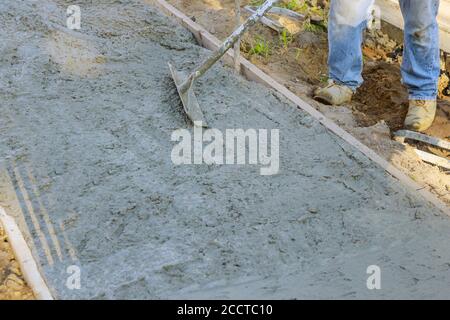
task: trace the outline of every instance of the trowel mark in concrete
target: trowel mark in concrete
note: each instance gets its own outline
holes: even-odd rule
[[[2,64],[3,90],[1,152],[6,173],[15,167],[32,167],[36,186],[24,185],[27,190],[38,189],[39,194],[30,191],[30,203],[43,203],[62,247],[63,259],[49,265],[33,229],[28,240],[37,243],[35,253],[39,257],[49,283],[58,298],[165,298],[191,294],[206,287],[213,297],[229,286],[229,297],[273,296],[282,298],[303,297],[366,297],[365,274],[368,265],[379,263],[393,286],[372,295],[382,297],[449,297],[448,247],[450,221],[436,210],[411,193],[363,156],[271,91],[234,75],[231,70],[218,65],[196,84],[197,95],[211,126],[217,128],[251,128],[280,129],[280,175],[263,178],[254,166],[173,166],[170,157],[172,146],[170,136],[173,130],[190,126],[182,113],[177,93],[169,75],[166,62],[170,60],[181,68],[190,69],[208,53],[196,45],[191,35],[152,8],[133,1],[105,1],[81,3],[84,33],[92,40],[85,46],[105,57],[94,74],[72,72],[54,60],[42,46],[49,39],[58,40],[44,21],[58,22],[58,12],[64,12],[66,1],[45,1],[37,12],[30,1],[0,4],[1,43],[6,53],[1,59],[16,56],[15,64]],[[81,267],[81,290],[70,290],[66,287],[67,267],[73,263]],[[21,217],[21,204],[2,198],[0,202],[12,216]],[[256,281],[255,291],[234,290],[241,282]],[[309,287],[288,283],[283,279],[287,275]],[[20,23],[29,14],[36,18],[26,24]],[[268,293],[263,289],[267,284],[273,289]],[[41,227],[49,239],[48,228]],[[18,18],[6,15],[6,9]]]

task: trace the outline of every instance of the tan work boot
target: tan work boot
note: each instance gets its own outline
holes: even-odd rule
[[[405,120],[405,127],[415,131],[422,132],[430,128],[434,120],[436,113],[437,104],[436,100],[409,100],[409,110]]]
[[[352,89],[344,85],[336,84],[333,80],[329,80],[327,87],[317,89],[314,94],[315,94],[314,99],[323,103],[338,106],[336,105],[341,105],[345,103],[349,103],[352,99],[353,93]]]

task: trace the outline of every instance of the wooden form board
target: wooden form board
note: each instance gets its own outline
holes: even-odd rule
[[[329,130],[357,149],[366,156],[381,167],[392,176],[398,180],[409,189],[419,194],[426,200],[431,203],[445,214],[450,215],[450,208],[427,189],[425,185],[421,185],[414,181],[407,175],[373,151],[335,123],[326,117],[320,112],[299,97],[241,56],[240,58],[241,72],[247,79],[261,83],[275,90],[284,96],[299,108],[311,115]],[[176,19],[179,23],[192,32],[199,44],[208,49],[213,50],[217,49],[221,44],[219,40],[204,28],[190,19],[190,18],[164,0],[141,0],[151,4],[156,4],[166,14]],[[224,62],[231,66],[235,65],[233,59],[234,54],[231,48],[224,57]]]
[[[23,236],[13,217],[9,216],[4,209],[0,206],[0,223],[3,227],[15,257],[21,269],[21,271],[27,283],[33,292],[34,295],[37,300],[53,300],[52,295],[39,270],[38,265],[33,256]]]
[[[450,0],[441,0],[439,12],[438,21],[440,28],[440,45],[442,50],[450,54]],[[398,0],[376,0],[376,5],[380,6],[381,12],[381,16],[383,20],[399,28],[403,29],[404,23]],[[422,0],[427,1],[429,0]]]

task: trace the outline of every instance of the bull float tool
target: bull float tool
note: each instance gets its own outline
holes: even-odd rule
[[[220,47],[216,50],[205,60],[192,71],[187,77],[183,77],[182,73],[176,70],[174,66],[169,62],[169,67],[185,112],[194,125],[201,123],[202,126],[207,127],[207,125],[202,111],[199,105],[193,89],[193,85],[196,80],[202,76],[236,43],[243,33],[261,19],[272,7],[278,0],[268,0],[260,7],[222,43]]]

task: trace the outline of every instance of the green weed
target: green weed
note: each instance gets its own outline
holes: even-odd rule
[[[303,25],[303,30],[311,32],[316,33],[324,32],[326,29],[327,28],[322,25],[314,24],[310,23],[312,22],[306,21]]]
[[[249,52],[251,55],[254,54],[267,58],[270,54],[270,47],[266,40],[264,38],[258,37],[257,37],[252,45],[252,46]]]
[[[280,35],[280,40],[284,49],[287,49],[290,44],[291,44],[293,40],[293,36],[290,34],[288,30],[284,29]]]

